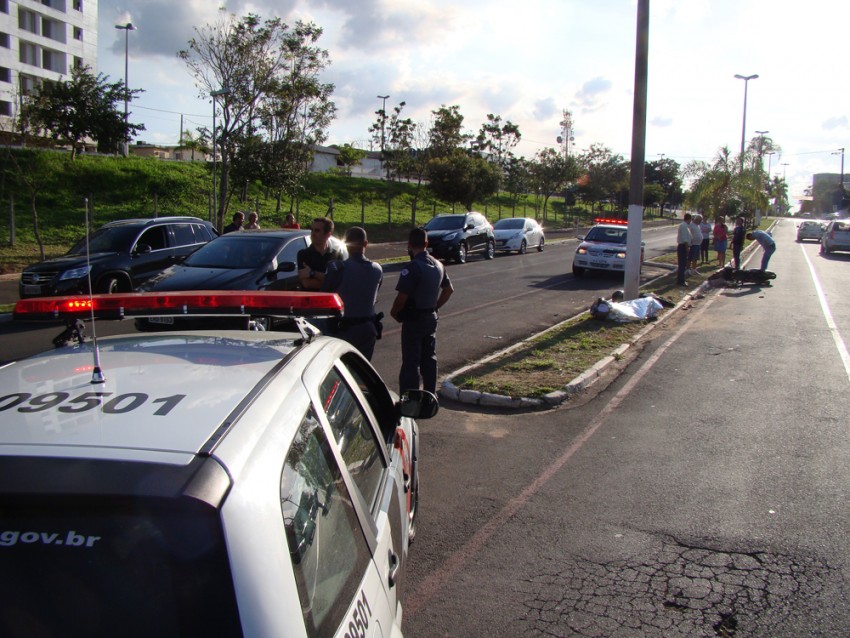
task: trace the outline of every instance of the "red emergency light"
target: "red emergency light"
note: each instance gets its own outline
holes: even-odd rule
[[[611,218],[595,218],[593,223],[600,224],[628,225],[628,221],[619,219]]]
[[[14,308],[14,318],[19,319],[84,319],[92,316],[96,319],[122,319],[126,317],[189,316],[256,316],[279,317],[340,317],[343,313],[343,303],[336,293],[323,293],[292,291],[178,291],[165,293],[146,292],[136,293],[102,294],[87,296],[42,297],[19,300]]]

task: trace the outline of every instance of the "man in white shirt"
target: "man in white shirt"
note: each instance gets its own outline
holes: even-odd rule
[[[698,214],[693,216],[689,225],[689,229],[691,234],[691,242],[689,250],[689,266],[690,270],[693,274],[697,274],[697,267],[699,260],[701,247],[703,236],[700,228],[701,216]]]
[[[678,228],[677,237],[677,284],[682,285],[686,285],[685,278],[685,272],[687,268],[691,238],[690,225],[691,217],[690,213],[686,213]]]

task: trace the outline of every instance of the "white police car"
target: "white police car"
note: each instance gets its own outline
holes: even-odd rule
[[[0,374],[0,636],[334,636],[345,637],[400,636],[405,570],[418,501],[418,430],[413,418],[436,414],[436,398],[428,392],[410,392],[401,399],[392,394],[369,363],[347,343],[320,335],[300,318],[296,332],[237,331],[136,333],[73,344],[5,366]],[[139,293],[70,298],[36,298],[18,302],[15,318],[190,314],[237,315],[279,315],[278,307],[312,316],[340,313],[341,303],[335,294],[255,292]]]
[[[624,272],[625,266],[628,222],[623,220],[596,218],[596,223],[581,240],[573,258],[572,270],[574,275],[581,276],[588,270],[613,271]],[[644,242],[641,242],[641,252],[640,263],[644,261]]]

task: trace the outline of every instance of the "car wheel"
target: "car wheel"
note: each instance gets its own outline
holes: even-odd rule
[[[485,252],[485,259],[493,259],[495,255],[495,241],[489,240]]]
[[[520,247],[517,252],[519,253],[517,254],[526,254],[527,252],[527,244],[525,240],[522,240]]]
[[[462,242],[459,246],[457,252],[455,259],[457,263],[462,264],[466,263],[467,257],[467,248],[466,244]]]
[[[572,270],[574,275],[577,276],[581,276],[584,274],[585,270],[584,268],[573,266]]]
[[[542,252],[544,249],[545,239],[543,238],[541,238],[537,247],[538,252]]]
[[[101,280],[96,288],[99,294],[114,294],[120,292],[127,292],[129,287],[125,285],[123,280],[116,276],[110,276]]]

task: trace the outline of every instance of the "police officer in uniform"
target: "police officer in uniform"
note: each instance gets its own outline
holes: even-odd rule
[[[402,324],[401,338],[402,352],[402,362],[399,378],[400,391],[420,388],[420,377],[423,389],[436,393],[437,370],[436,350],[437,310],[445,304],[453,292],[453,288],[442,264],[427,253],[427,232],[421,228],[415,228],[410,231],[408,245],[411,261],[401,272],[396,288],[397,295],[390,312],[391,316]]]
[[[331,334],[350,343],[358,349],[367,359],[371,360],[379,333],[380,317],[375,314],[378,291],[382,283],[383,275],[381,266],[365,257],[365,249],[368,244],[366,232],[363,228],[354,226],[348,229],[345,234],[345,242],[350,256],[344,261],[331,261],[328,265],[321,288],[322,292],[336,292],[344,303],[344,314],[335,329],[330,330]]]

